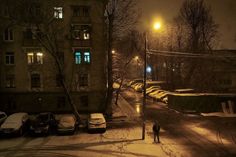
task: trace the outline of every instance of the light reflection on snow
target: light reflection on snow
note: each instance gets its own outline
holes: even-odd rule
[[[202,136],[206,139],[212,142],[219,144],[219,143],[224,144],[231,144],[231,142],[220,135],[219,132],[215,131],[212,131],[210,130],[197,125],[192,124],[190,125],[185,126],[192,131],[200,135],[201,136]]]

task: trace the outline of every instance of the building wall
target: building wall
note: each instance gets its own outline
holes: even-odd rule
[[[104,110],[106,83],[105,65],[106,61],[105,42],[104,8],[104,1],[90,0],[65,0],[58,3],[59,6],[63,6],[63,19],[58,19],[58,27],[61,27],[61,34],[60,51],[64,53],[64,61],[65,77],[66,83],[72,92],[73,100],[80,112],[92,112]],[[8,112],[25,111],[30,112],[53,111],[55,112],[70,111],[70,106],[65,98],[65,103],[59,103],[64,95],[62,87],[57,87],[56,80],[57,69],[54,60],[46,50],[40,46],[37,40],[26,40],[23,36],[23,32],[24,28],[19,26],[14,26],[14,41],[10,42],[1,41],[0,48],[1,65],[0,74],[0,94],[1,110]],[[71,24],[87,24],[91,26],[90,40],[88,41],[74,40],[71,36]],[[27,50],[32,48],[38,48],[42,49],[43,55],[43,64],[37,65],[29,65],[27,62]],[[86,48],[90,49],[91,59],[90,64],[75,65],[74,50]],[[73,17],[73,6],[79,6],[88,6],[90,10],[89,9],[90,16],[86,17]],[[88,87],[78,88],[78,74],[82,72],[85,72],[89,74],[89,82]],[[40,74],[41,88],[33,89],[31,87],[31,80],[30,76],[32,73],[36,73]],[[6,88],[6,78],[7,74],[15,74],[15,88]],[[5,65],[5,52],[14,52],[15,61],[14,65]],[[85,96],[88,96],[88,100],[86,100]]]

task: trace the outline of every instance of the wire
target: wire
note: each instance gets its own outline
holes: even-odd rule
[[[201,54],[203,53],[199,54],[189,53],[182,52],[168,51],[167,51],[151,50],[153,49],[149,50],[148,50],[147,54],[148,52],[148,54],[157,55],[169,57],[178,57],[193,58],[236,58],[236,55],[223,55],[207,54]]]

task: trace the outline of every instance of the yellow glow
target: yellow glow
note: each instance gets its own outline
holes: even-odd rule
[[[115,54],[115,50],[112,50],[112,54]]]
[[[153,24],[153,27],[155,30],[159,30],[161,27],[161,23],[160,22],[156,22]]]
[[[37,56],[43,56],[43,53],[37,53]]]
[[[138,60],[139,58],[139,56],[135,56],[135,60]]]

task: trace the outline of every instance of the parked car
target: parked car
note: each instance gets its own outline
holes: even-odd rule
[[[44,134],[42,135],[47,135],[51,133],[56,130],[57,124],[57,122],[54,115],[53,114],[49,112],[44,112],[46,113],[41,113],[37,115],[35,119],[31,121],[30,128],[30,133],[35,135]]]
[[[59,120],[57,124],[57,132],[60,134],[70,133],[72,134],[74,133],[76,129],[78,124],[74,115],[72,114],[68,114],[66,115],[62,115]]]
[[[127,86],[131,86],[136,83],[142,83],[143,81],[143,79],[136,79],[132,81],[130,81],[127,85]]]
[[[7,116],[5,112],[0,111],[0,125],[6,120]]]
[[[29,117],[27,113],[14,113],[7,117],[7,118],[3,123],[0,128],[1,132],[1,133],[6,134],[15,134],[22,135],[24,131],[26,131],[28,123],[28,121]]]
[[[87,121],[88,125],[87,123],[88,130],[89,132],[92,131],[100,130],[104,132],[106,131],[106,121],[103,114],[101,113],[93,113],[89,115],[88,122]]]

